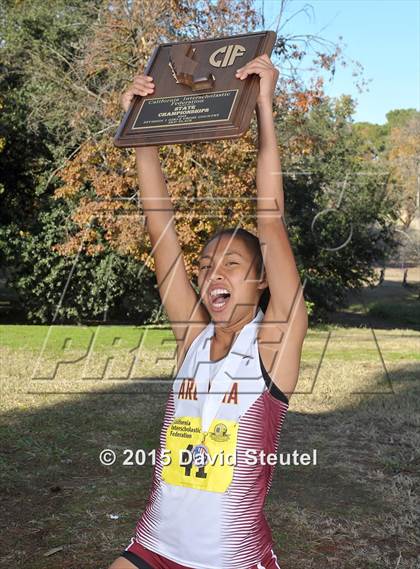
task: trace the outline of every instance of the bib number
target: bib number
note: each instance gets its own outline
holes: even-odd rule
[[[236,457],[238,423],[230,420],[214,419],[204,440],[201,428],[201,418],[184,416],[175,418],[169,426],[166,435],[166,450],[169,450],[170,461],[168,465],[163,466],[162,477],[165,482],[175,485],[216,492],[225,492],[232,481]]]

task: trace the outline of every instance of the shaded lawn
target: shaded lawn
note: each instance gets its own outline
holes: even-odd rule
[[[409,286],[402,286],[401,282],[403,273],[402,269],[386,267],[385,280],[380,286],[366,287],[356,291],[349,291],[346,296],[346,306],[329,315],[330,322],[341,325],[374,327],[376,329],[384,329],[407,328],[420,331],[420,267],[414,267],[410,269]]]

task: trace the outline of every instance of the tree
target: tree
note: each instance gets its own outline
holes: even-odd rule
[[[409,110],[406,114],[401,110],[392,113],[400,113],[393,118],[387,145],[387,157],[391,173],[389,185],[391,190],[398,198],[399,204],[398,208],[400,221],[405,229],[408,229],[416,215],[419,206],[420,162],[420,113]]]
[[[354,102],[348,95],[335,99],[326,98],[302,115],[285,114],[285,123],[279,126],[279,136],[283,146],[284,170],[291,173],[285,176],[286,212],[292,240],[295,244],[303,270],[303,276],[307,279],[305,294],[316,304],[318,316],[326,309],[333,310],[344,303],[347,291],[374,282],[373,262],[382,261],[388,252],[395,248],[394,227],[396,219],[396,198],[387,191],[388,172],[382,164],[371,161],[367,164],[364,156],[359,132],[350,121],[354,110]],[[293,153],[287,150],[292,146],[297,148]]]
[[[80,250],[75,256],[63,256],[54,251],[53,244],[62,238],[63,233],[71,230],[71,218],[66,204],[62,203],[41,213],[38,220],[40,230],[35,233],[20,230],[16,224],[9,224],[0,235],[0,244],[8,261],[9,276],[25,308],[27,318],[33,322],[47,322],[60,323],[64,322],[115,321],[143,323],[165,321],[165,314],[159,314],[160,300],[155,285],[155,278],[153,273],[131,257],[119,254],[106,247],[103,252],[92,255],[83,255]]]
[[[410,120],[419,114],[417,110],[413,108],[407,109],[396,109],[389,111],[386,115],[388,129],[404,127]]]
[[[361,140],[362,144],[360,149],[367,161],[368,160],[376,160],[382,156],[386,149],[387,139],[389,132],[389,124],[382,125],[365,122],[359,122],[354,124],[354,128]]]

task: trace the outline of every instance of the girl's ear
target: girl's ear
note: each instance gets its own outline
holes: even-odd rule
[[[261,280],[258,283],[257,288],[260,289],[264,289],[268,287],[268,283],[266,275],[265,269],[263,269],[262,274]]]

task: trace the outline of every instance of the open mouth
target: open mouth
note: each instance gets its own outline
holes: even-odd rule
[[[222,288],[218,288],[212,290],[209,295],[210,303],[212,307],[217,310],[223,309],[228,302],[231,294],[227,289]]]

